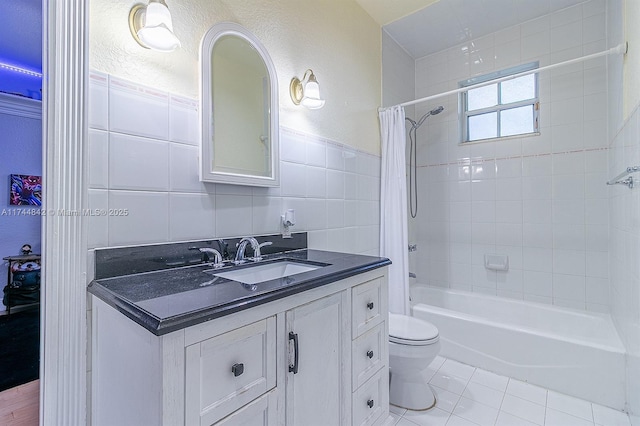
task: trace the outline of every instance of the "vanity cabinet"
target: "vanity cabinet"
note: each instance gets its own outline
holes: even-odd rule
[[[289,425],[381,425],[388,417],[387,283],[386,266],[157,337],[95,296],[92,300],[91,395],[91,422],[92,426],[113,425]]]
[[[290,355],[290,365],[287,369],[286,384],[286,424],[293,425],[321,426],[345,424],[347,410],[344,401],[351,392],[348,377],[348,369],[350,348],[349,329],[349,314],[347,292],[343,291],[323,298],[288,311],[286,315]]]

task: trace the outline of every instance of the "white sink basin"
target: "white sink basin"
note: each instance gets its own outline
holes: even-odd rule
[[[215,273],[212,271],[206,271],[209,273],[213,273],[213,275],[247,284],[257,284],[262,282],[294,275],[314,270],[320,268],[321,266],[312,265],[288,261],[279,262],[244,268],[225,272]]]

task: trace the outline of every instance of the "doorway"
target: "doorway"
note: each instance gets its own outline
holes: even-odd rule
[[[0,339],[3,343],[0,349],[0,424],[23,425],[38,425],[39,411],[40,329],[40,255],[41,250],[42,102],[42,0],[19,0],[14,2],[0,2],[0,36],[4,42],[0,46],[0,131],[4,134],[0,166],[0,260],[0,286],[3,290],[0,306]]]

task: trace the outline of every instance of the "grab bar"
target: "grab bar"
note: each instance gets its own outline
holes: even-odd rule
[[[621,184],[628,186],[631,190],[634,186],[634,179],[630,176],[623,180],[620,179],[632,173],[639,172],[640,170],[640,166],[628,166],[624,171],[614,178],[605,183],[608,185]]]

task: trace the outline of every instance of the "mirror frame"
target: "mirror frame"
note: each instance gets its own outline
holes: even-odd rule
[[[239,24],[228,22],[224,22],[213,25],[205,34],[200,45],[200,120],[201,127],[200,154],[200,181],[262,187],[279,187],[279,119],[278,82],[274,65],[266,49],[258,39],[250,32]],[[213,170],[213,147],[216,142],[213,138],[213,119],[212,114],[214,102],[212,91],[212,69],[211,65],[213,49],[217,41],[222,37],[231,35],[243,39],[251,45],[261,57],[269,74],[270,86],[270,121],[271,165],[271,176],[263,176],[217,172]]]

